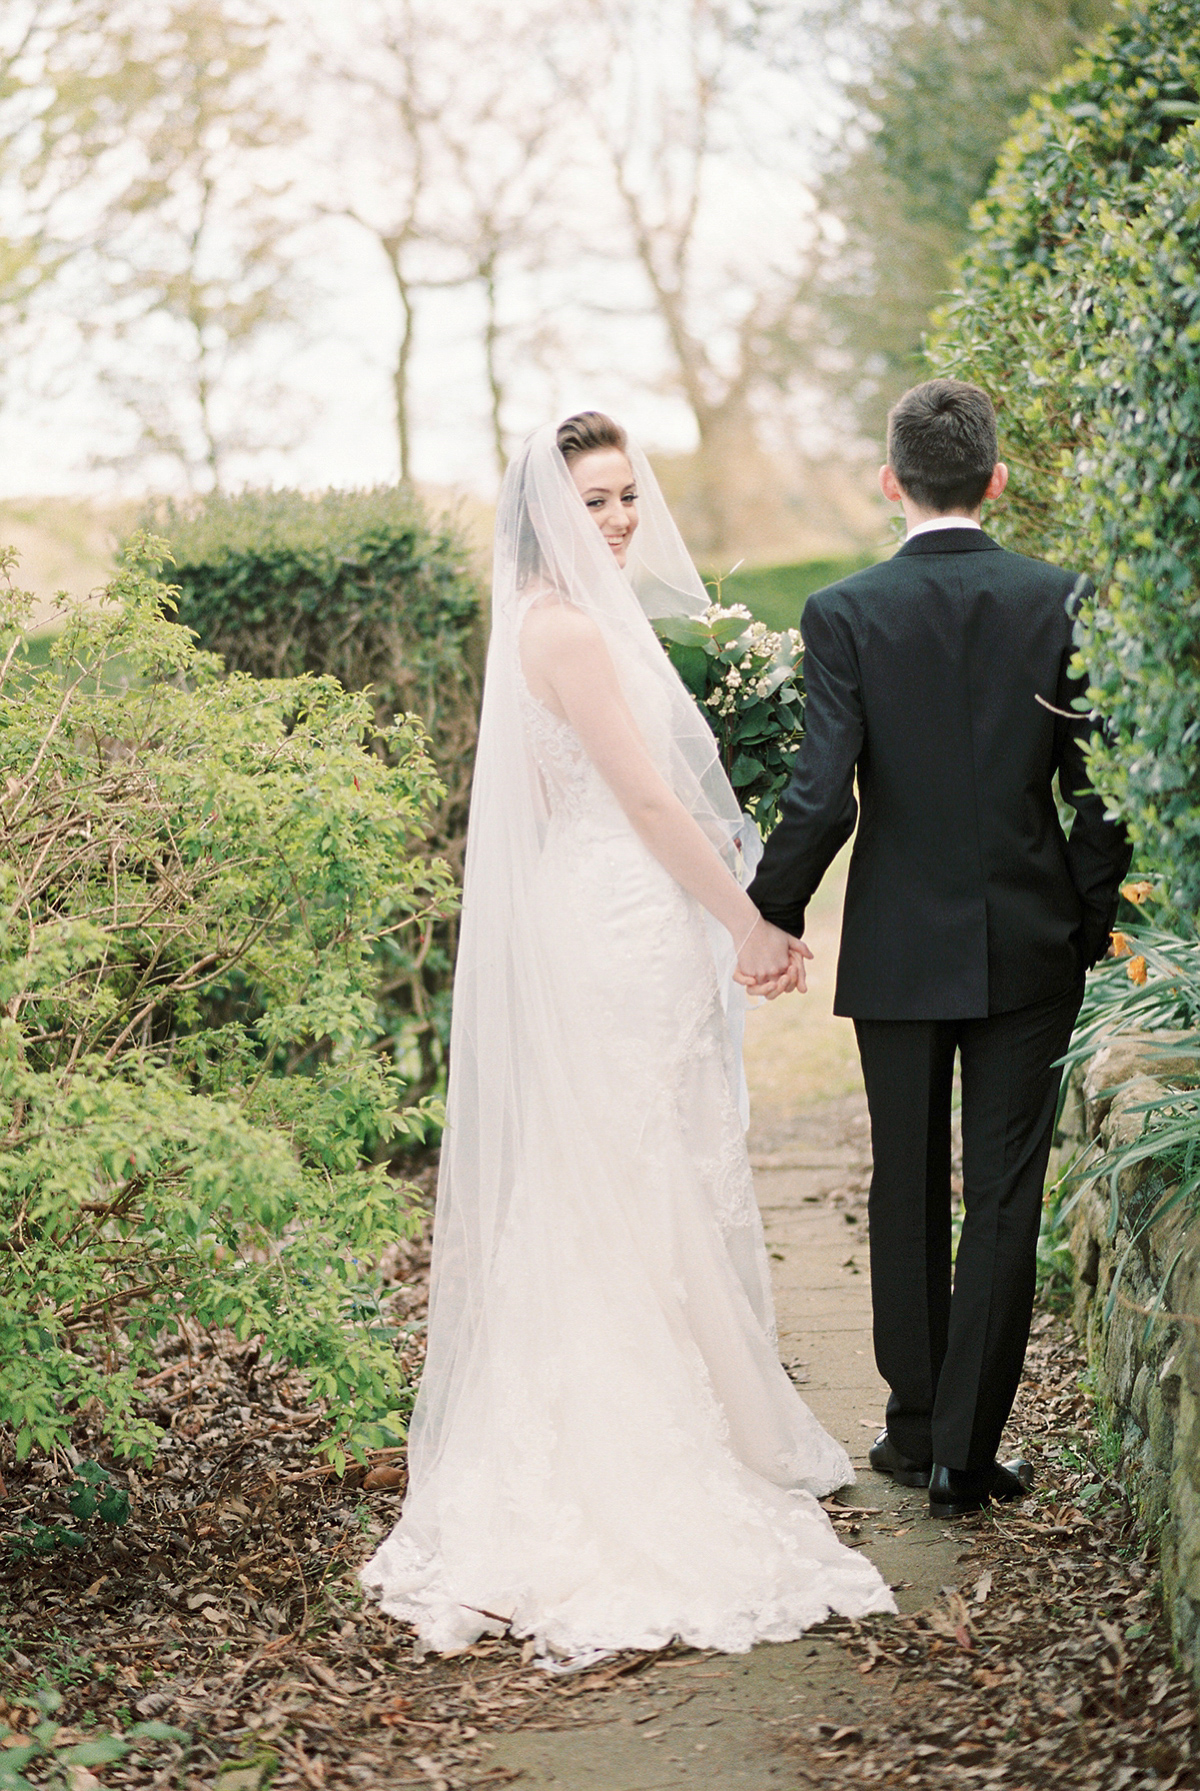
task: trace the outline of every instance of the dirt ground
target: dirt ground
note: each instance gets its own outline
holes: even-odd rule
[[[300,1380],[225,1337],[182,1340],[144,1395],[169,1438],[153,1474],[105,1463],[132,1501],[129,1523],[39,1558],[0,1549],[0,1788],[16,1782],[4,1767],[41,1721],[45,1744],[27,1779],[80,1791],[122,1786],[180,1791],[262,1791],[262,1787],[553,1786],[562,1791],[655,1791],[668,1787],[777,1791],[848,1785],[1094,1787],[1099,1791],[1160,1791],[1195,1783],[1195,1690],[1172,1667],[1152,1550],[1137,1533],[1080,1379],[1085,1365],[1063,1318],[1040,1312],[1009,1439],[1036,1467],[1036,1493],[1018,1509],[948,1524],[931,1522],[921,1494],[899,1490],[864,1467],[884,1402],[870,1347],[865,1215],[870,1145],[850,1026],[829,1014],[839,894],[834,878],[815,904],[813,994],[759,1009],[750,1019],[746,1056],[756,1110],[750,1142],[776,1282],[782,1353],[803,1395],[860,1466],[858,1482],[831,1511],[846,1542],[867,1550],[896,1589],[900,1617],[825,1625],[796,1642],[729,1658],[680,1649],[617,1657],[582,1675],[549,1678],[512,1641],[486,1641],[454,1660],[420,1659],[407,1632],[362,1599],[354,1572],[398,1514],[403,1464],[392,1455],[339,1481],[312,1463],[321,1421]],[[3,1463],[0,1536],[19,1537],[21,1519],[61,1519],[76,1463]],[[397,1254],[394,1305],[418,1352],[425,1254]],[[147,1721],[177,1732],[134,1739],[134,1749],[113,1764],[72,1762],[71,1754]],[[77,1456],[104,1457],[81,1425]]]

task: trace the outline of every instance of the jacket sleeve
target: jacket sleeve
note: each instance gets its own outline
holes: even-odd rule
[[[812,595],[805,607],[800,628],[804,639],[805,733],[781,807],[780,821],[769,837],[749,895],[765,918],[796,936],[802,934],[807,905],[830,863],[854,830],[858,810],[853,791],[855,769],[865,734],[856,656],[843,622],[832,612],[833,590]]]
[[[1076,811],[1066,846],[1069,874],[1084,910],[1079,942],[1085,970],[1090,968],[1105,954],[1117,910],[1120,886],[1130,867],[1132,849],[1123,824],[1106,819],[1104,800],[1093,790],[1087,767],[1087,745],[1095,730],[1095,722],[1083,712],[1075,722],[1059,719],[1057,766],[1061,798]],[[1073,676],[1070,670],[1071,648],[1066,649],[1062,658],[1057,701],[1059,711],[1071,711],[1075,700],[1086,695],[1086,680]]]

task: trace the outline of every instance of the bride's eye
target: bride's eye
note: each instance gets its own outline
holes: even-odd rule
[[[622,495],[622,502],[629,504],[633,504],[637,502],[637,495],[636,491],[627,492]]]

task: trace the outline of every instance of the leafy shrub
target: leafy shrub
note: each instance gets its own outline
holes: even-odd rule
[[[774,634],[742,605],[711,604],[703,617],[661,617],[653,624],[672,662],[696,700],[717,741],[724,769],[743,807],[752,814],[764,838],[778,820],[778,805],[803,735],[802,639],[796,629]]]
[[[153,1364],[153,1343],[182,1318],[252,1336],[307,1373],[314,1396],[329,1399],[334,1459],[349,1436],[380,1440],[401,1404],[386,1331],[363,1322],[362,1258],[412,1227],[411,1194],[367,1160],[377,1140],[424,1132],[431,1114],[406,1107],[401,1079],[379,1054],[375,957],[381,938],[423,929],[452,902],[450,872],[425,853],[423,836],[441,789],[414,719],[388,728],[378,753],[371,700],[322,677],[265,683],[221,672],[165,614],[171,595],[153,575],[163,544],[136,541],[101,608],[68,607],[45,666],[21,659],[31,600],[10,589],[0,599],[0,738],[7,781],[0,795],[0,1388],[0,1421],[14,1428],[18,1454],[65,1444],[77,1406],[90,1399],[119,1451],[151,1455],[158,1431],[135,1411],[135,1377]]]
[[[1083,537],[1101,574],[1102,598],[1083,605],[1076,636],[1089,676],[1089,698],[1109,724],[1091,754],[1092,777],[1126,820],[1141,862],[1157,872],[1171,907],[1193,924],[1200,913],[1200,455],[1200,124],[1173,141],[1166,161],[1145,183],[1141,211],[1128,218],[1103,204],[1087,230],[1092,255],[1078,293],[1103,347],[1093,358],[1091,373],[1096,395],[1089,442],[1078,455],[1078,509]]]
[[[1093,362],[1106,345],[1080,292],[1092,289],[1097,244],[1088,227],[1102,207],[1132,219],[1143,210],[1147,177],[1167,163],[1173,138],[1200,115],[1200,0],[1127,0],[1087,53],[1037,97],[1000,155],[993,184],[972,215],[972,240],[958,268],[957,290],[936,320],[929,356],[937,372],[974,380],[986,387],[1001,411],[1002,437],[1012,476],[1006,498],[989,509],[989,526],[1013,548],[1070,562],[1078,558],[1077,511],[1069,486],[1077,452],[1088,444],[1099,389]]]
[[[55,1719],[64,1702],[60,1693],[47,1688],[33,1695],[38,1720],[30,1723],[25,1731],[13,1731],[7,1722],[0,1721],[0,1791],[73,1791],[78,1785],[96,1781],[87,1768],[114,1763],[133,1753],[146,1753],[148,1742],[187,1742],[188,1732],[158,1720],[137,1722],[120,1733],[99,1732],[81,1741]],[[25,1775],[28,1767],[38,1772],[37,1786]]]
[[[314,497],[291,491],[214,495],[192,510],[169,509],[163,526],[170,541],[179,596],[178,621],[195,630],[201,647],[220,655],[228,669],[267,679],[311,673],[334,676],[346,689],[370,689],[378,742],[397,713],[416,713],[424,724],[444,793],[429,817],[429,850],[461,871],[477,721],[482,609],[465,544],[446,523],[432,524],[416,498],[402,486],[364,491],[329,491]],[[417,941],[389,936],[378,945],[378,968],[395,1058],[426,1089],[438,1080],[448,1033],[454,930],[449,921]]]
[[[1189,932],[1200,910],[1200,496],[1200,224],[1196,208],[1200,164],[1200,0],[1127,4],[1092,52],[1039,99],[1002,156],[996,183],[974,218],[974,242],[963,263],[961,290],[945,313],[930,355],[939,370],[977,379],[999,399],[1006,456],[1014,462],[1011,503],[996,528],[1013,545],[1082,566],[1095,578],[1099,594],[1082,605],[1076,636],[1092,704],[1108,726],[1092,752],[1092,778],[1129,826],[1141,866],[1162,876],[1164,892]]]
[[[95,1461],[83,1461],[76,1471],[76,1479],[67,1492],[69,1510],[78,1524],[84,1525],[97,1516],[102,1523],[120,1526],[128,1521],[130,1508],[128,1492],[114,1485],[108,1472]],[[90,1546],[89,1536],[60,1522],[46,1524],[26,1514],[22,1519],[17,1534],[7,1537],[8,1554],[15,1559],[52,1553],[62,1548],[86,1548]]]

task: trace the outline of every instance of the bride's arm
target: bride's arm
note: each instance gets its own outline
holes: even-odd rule
[[[759,984],[788,978],[786,986],[804,986],[802,962],[789,970],[789,937],[764,919],[654,764],[623,695],[602,632],[592,620],[568,605],[531,611],[522,633],[522,660],[533,691],[568,720],[640,838],[669,873],[729,930],[738,951],[739,978]]]

